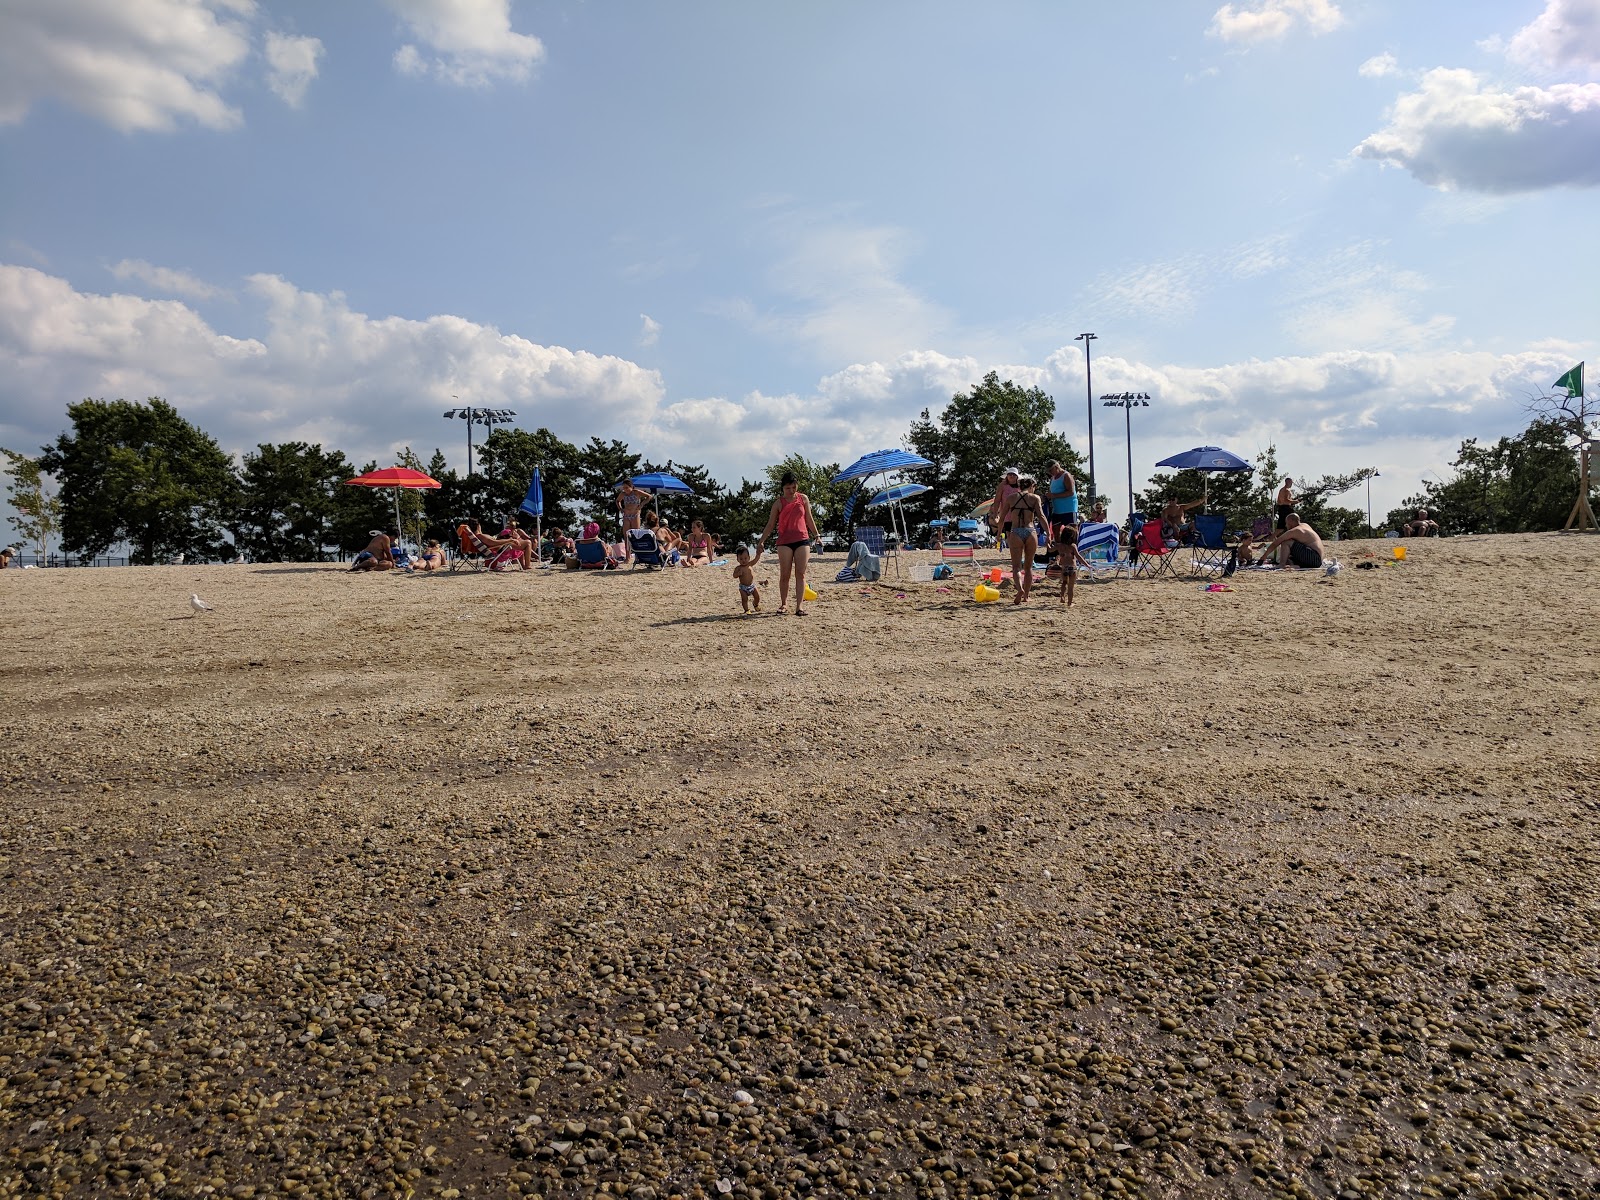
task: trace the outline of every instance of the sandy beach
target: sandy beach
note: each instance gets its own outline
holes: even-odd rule
[[[1600,1183],[1600,761],[1595,738],[1600,538],[1543,534],[1409,542],[1401,564],[1390,541],[1330,545],[1344,571],[1243,574],[1217,594],[1190,580],[1082,584],[1069,612],[1043,590],[1024,608],[973,603],[969,575],[950,584],[833,585],[841,554],[817,560],[811,615],[742,617],[728,570],[362,576],[326,564],[5,571],[0,867],[0,1195],[142,1195],[1113,1196],[1592,1196]]]

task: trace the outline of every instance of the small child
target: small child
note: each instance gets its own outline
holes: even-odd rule
[[[760,586],[754,578],[753,567],[760,561],[761,550],[757,548],[752,558],[752,552],[748,544],[740,543],[736,549],[737,564],[732,572],[738,585],[741,606],[744,613],[749,614],[753,610],[759,614],[761,602]]]
[[[1061,585],[1057,600],[1063,600],[1067,607],[1071,607],[1078,564],[1090,565],[1078,548],[1078,527],[1070,523],[1063,523],[1058,527],[1056,539],[1051,548],[1061,574]]]

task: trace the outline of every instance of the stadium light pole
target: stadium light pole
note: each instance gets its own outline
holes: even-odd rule
[[[1372,478],[1380,476],[1381,472],[1374,470],[1367,480],[1367,507],[1368,525],[1369,537],[1373,529],[1371,499],[1371,482]]]
[[[518,415],[513,410],[471,406],[466,406],[446,411],[442,416],[446,419],[456,418],[465,421],[467,432],[467,477],[473,475],[473,459],[472,426],[476,424],[484,424],[492,434],[493,425],[509,423]],[[452,394],[451,398],[455,400],[460,398]]]
[[[1083,342],[1086,360],[1086,406],[1088,413],[1088,433],[1090,502],[1091,508],[1096,494],[1093,429],[1093,418],[1092,369],[1090,343],[1098,337],[1095,333],[1087,332],[1078,334],[1074,340]]]
[[[1128,513],[1130,517],[1133,512],[1133,474],[1131,450],[1131,407],[1148,407],[1150,398],[1148,393],[1137,393],[1125,392],[1118,394],[1109,394],[1102,396],[1103,407],[1122,407],[1125,414],[1125,436],[1127,447],[1128,479]]]

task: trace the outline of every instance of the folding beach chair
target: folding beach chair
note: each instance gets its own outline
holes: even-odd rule
[[[975,546],[969,542],[961,541],[951,541],[943,544],[941,548],[941,567],[949,567],[949,572],[937,573],[938,577],[946,578],[963,569],[975,567]]]
[[[957,533],[958,537],[969,539],[974,546],[981,545],[983,541],[982,526],[977,519],[958,519],[957,526]]]
[[[497,548],[479,540],[467,524],[463,523],[456,527],[456,555],[451,565],[452,572],[464,566],[476,571],[485,569],[499,571],[510,569],[518,563],[518,556],[515,546],[509,545]]]
[[[885,555],[887,551],[884,527],[863,525],[855,528],[854,540],[864,542],[871,553],[881,557]]]
[[[1078,549],[1089,563],[1089,578],[1116,578],[1131,567],[1129,560],[1120,556],[1120,541],[1117,527],[1110,522],[1091,523],[1079,526]]]
[[[1166,575],[1176,578],[1176,573],[1173,567],[1173,556],[1177,547],[1167,545],[1162,535],[1162,526],[1160,520],[1148,520],[1141,523],[1135,543],[1137,558],[1133,569],[1136,576],[1141,573],[1147,578],[1156,578]]]
[[[647,528],[628,529],[626,536],[632,560],[632,569],[636,569],[640,564],[650,569],[657,569],[665,565],[664,557],[659,547],[658,541],[653,531]]]
[[[606,542],[596,540],[590,541],[580,540],[576,544],[576,560],[580,569],[605,569],[611,565],[607,552]]]
[[[1194,539],[1190,546],[1194,574],[1213,573],[1225,569],[1232,556],[1232,549],[1225,541],[1226,518],[1216,515],[1200,514],[1193,517]]]

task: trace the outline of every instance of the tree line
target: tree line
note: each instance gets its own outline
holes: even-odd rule
[[[255,562],[316,561],[349,555],[367,544],[370,530],[393,524],[394,494],[344,484],[379,463],[353,464],[342,451],[300,441],[261,444],[237,461],[161,397],[140,402],[86,399],[67,406],[69,427],[35,457],[2,448],[15,529],[41,553],[53,537],[66,552],[93,557],[125,544],[134,563],[229,560],[242,553]],[[531,431],[500,427],[489,433],[470,476],[449,469],[437,448],[426,463],[408,447],[397,464],[422,471],[442,484],[438,490],[400,492],[399,507],[406,538],[448,540],[458,522],[474,516],[493,526],[518,510],[535,467],[541,470],[545,528],[573,529],[591,518],[615,529],[615,487],[622,477],[663,470],[685,481],[693,494],[660,497],[662,516],[679,529],[698,519],[727,543],[758,533],[785,471],[797,474],[823,532],[843,537],[851,524],[888,524],[867,502],[883,479],[833,483],[841,464],[815,462],[797,454],[766,466],[758,479],[724,486],[701,465],[652,461],[617,439],[568,443],[544,427]],[[1300,511],[1319,532],[1351,537],[1398,527],[1416,507],[1427,507],[1449,533],[1559,528],[1577,491],[1577,470],[1560,422],[1540,418],[1521,434],[1489,445],[1464,442],[1449,480],[1429,482],[1369,532],[1364,509],[1337,506],[1332,501],[1367,482],[1372,469],[1300,483]],[[915,537],[935,518],[962,518],[991,496],[1002,472],[1014,465],[1044,481],[1051,459],[1073,472],[1088,497],[1083,460],[1065,437],[1050,428],[1056,405],[1041,389],[1022,387],[992,372],[937,411],[923,409],[901,442],[933,465],[903,475],[930,488],[903,506]],[[1258,455],[1254,473],[1213,474],[1209,481],[1210,511],[1223,514],[1230,529],[1247,528],[1256,516],[1270,513],[1281,475],[1274,446]],[[1198,500],[1209,485],[1198,471],[1154,475],[1136,500],[1144,512],[1155,512],[1165,499]]]

